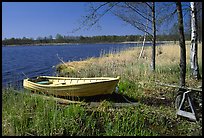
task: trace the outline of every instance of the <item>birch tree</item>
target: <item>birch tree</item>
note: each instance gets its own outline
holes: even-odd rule
[[[199,71],[198,60],[197,53],[198,41],[198,37],[197,33],[198,35],[197,28],[198,28],[197,23],[197,15],[196,2],[190,2],[191,10],[191,40],[190,55],[190,62],[191,74],[194,78],[199,79],[200,79],[201,75],[200,77]]]

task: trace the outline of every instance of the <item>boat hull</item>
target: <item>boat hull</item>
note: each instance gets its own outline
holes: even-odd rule
[[[42,76],[40,77],[49,80],[49,83],[47,84],[40,84],[27,79],[24,80],[23,83],[24,88],[37,92],[41,92],[58,96],[91,96],[107,94],[111,94],[114,92],[117,85],[119,81],[119,77],[115,78],[102,77],[98,78],[76,78],[56,77],[50,77]],[[55,82],[57,81],[58,83]],[[78,80],[78,84],[77,82]]]

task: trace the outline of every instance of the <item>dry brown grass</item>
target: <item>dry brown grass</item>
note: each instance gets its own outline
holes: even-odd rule
[[[66,65],[59,65],[59,67],[61,66],[65,66],[59,71],[61,74],[61,76],[87,77],[105,76],[109,76],[113,77],[120,76],[123,78],[126,78],[130,80],[134,81],[139,78],[142,78],[142,80],[149,80],[151,73],[150,69],[152,48],[150,47],[145,47],[144,50],[144,56],[139,59],[140,52],[142,48],[140,47],[136,47],[134,48],[130,48],[127,50],[117,53],[113,53],[101,55],[101,57],[99,58],[90,58],[86,60],[82,61],[67,62]],[[156,69],[164,68],[168,68],[173,72],[180,72],[176,70],[179,68],[180,56],[180,49],[179,44],[162,44],[164,45],[157,46],[156,49]],[[190,60],[190,42],[186,42],[186,46],[187,64],[189,64]],[[201,63],[202,59],[202,44],[198,44],[198,55],[199,63]],[[168,78],[164,72],[159,72],[161,73],[156,75],[159,76],[159,75],[164,78],[168,79]],[[176,67],[177,69],[173,69]],[[178,78],[176,74],[174,74]],[[187,68],[189,68],[188,65]]]
[[[164,66],[168,64],[168,65],[175,64],[179,64],[180,60],[180,48],[178,44],[174,44],[168,45],[168,44],[166,45],[158,46],[157,48],[157,52],[158,52],[159,48],[162,52],[162,54],[159,54],[157,53],[156,62],[156,65],[162,65]],[[190,62],[190,42],[186,42],[186,63],[189,64]],[[202,44],[198,44],[198,59],[200,63],[202,59]]]

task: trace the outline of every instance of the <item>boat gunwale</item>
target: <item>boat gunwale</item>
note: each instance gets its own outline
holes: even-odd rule
[[[102,79],[106,79],[111,80],[120,79],[120,76],[114,77],[98,77],[84,78],[79,78],[65,77],[56,77],[52,76],[54,77],[50,76],[40,76],[37,78],[42,78],[55,79],[65,79],[69,80],[72,79],[81,80],[85,79],[90,80]]]
[[[118,76],[117,78],[105,77],[88,78],[72,78],[62,77],[58,77],[42,76],[38,76],[42,78],[55,79],[60,79],[58,80],[62,79],[63,80],[64,78],[68,80],[74,79],[77,80],[81,80],[85,79],[89,80],[93,79],[92,80],[100,79],[104,79],[106,80],[92,82],[82,83],[69,84],[57,85],[48,85],[40,84],[33,82],[30,80],[29,79],[31,78],[24,79],[24,82],[26,82],[36,86],[43,87],[52,88],[63,87],[67,87],[78,86],[87,85],[99,83],[103,83],[115,81],[119,81],[120,77]]]

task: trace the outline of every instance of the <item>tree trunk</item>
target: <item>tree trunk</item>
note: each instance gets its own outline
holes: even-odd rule
[[[138,59],[140,59],[140,57],[144,55],[143,52],[144,54],[144,49],[145,41],[147,33],[146,33],[148,25],[148,21],[147,19],[147,23],[145,32],[143,41],[142,50],[141,51]]]
[[[186,54],[185,39],[184,34],[183,19],[182,9],[181,2],[176,2],[177,11],[178,15],[178,19],[179,31],[179,37],[180,53],[180,85],[181,87],[185,87],[185,83],[186,69]]]
[[[201,75],[200,77],[199,70],[198,61],[197,52],[198,40],[197,23],[197,17],[196,6],[195,2],[190,2],[191,8],[191,41],[190,56],[190,65],[192,78],[193,76],[196,79],[200,79]]]
[[[153,72],[155,69],[155,53],[156,49],[155,51],[156,41],[156,32],[155,17],[155,2],[152,2],[152,26],[153,30],[152,28],[153,32],[152,45],[152,59],[151,68]]]
[[[197,27],[197,32],[198,42],[201,43],[202,41],[202,2],[196,2],[196,13]]]

